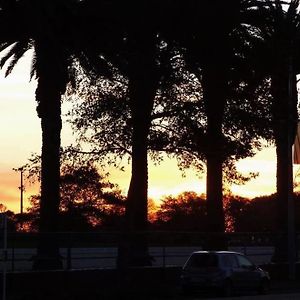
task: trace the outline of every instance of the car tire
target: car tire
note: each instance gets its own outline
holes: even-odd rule
[[[233,288],[232,281],[230,279],[226,279],[228,280],[225,280],[221,291],[222,296],[227,297],[228,297],[232,296],[233,292]]]
[[[263,279],[262,280],[258,289],[258,293],[264,295],[268,293],[269,292],[270,284],[269,280],[265,278]]]

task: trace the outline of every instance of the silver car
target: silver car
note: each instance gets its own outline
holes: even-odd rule
[[[223,296],[230,296],[234,291],[246,289],[254,290],[262,294],[267,293],[269,286],[270,279],[269,274],[254,264],[244,255],[240,253],[227,251],[196,251],[198,252],[193,252],[184,265],[182,270],[181,279],[181,285],[185,293],[189,293],[195,290],[205,290],[209,288],[216,290],[217,289]]]

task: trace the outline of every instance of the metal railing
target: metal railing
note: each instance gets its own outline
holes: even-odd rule
[[[89,232],[85,233],[64,233],[48,234],[49,238],[55,238],[59,245],[64,269],[67,270],[73,269],[104,268],[116,268],[119,241],[127,237],[118,232]],[[182,266],[192,251],[201,250],[207,238],[217,238],[221,236],[217,234],[213,235],[204,233],[188,232],[153,232],[147,232],[147,237],[149,248],[149,253],[153,258],[153,266],[165,267],[169,265],[178,266]],[[269,233],[232,233],[221,235],[223,239],[225,235],[228,245],[228,249],[244,253],[252,259],[255,264],[262,264],[270,262],[274,251],[274,247],[276,240],[276,235]],[[32,260],[35,255],[39,237],[38,233],[11,233],[7,235],[7,245],[6,268],[8,272],[24,271],[28,271],[32,269]],[[139,235],[142,233],[135,233],[134,235]]]

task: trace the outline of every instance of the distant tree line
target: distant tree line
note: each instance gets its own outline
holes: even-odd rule
[[[205,195],[198,195],[194,192],[184,192],[176,196],[167,196],[161,199],[158,205],[149,200],[150,205],[148,219],[150,231],[167,231],[208,232],[208,221],[206,201]],[[225,195],[225,208],[226,232],[246,233],[248,232],[271,233],[276,231],[277,222],[276,217],[276,195],[262,196],[250,199],[228,194],[230,195]],[[59,217],[59,230],[62,232],[95,232],[120,231],[123,222],[125,206],[124,200],[119,198],[120,196],[118,192],[113,197],[119,201],[113,201],[108,200],[107,203],[95,206],[91,209],[88,203],[82,203],[72,210],[61,206]],[[32,197],[31,205],[25,214],[16,214],[6,209],[4,205],[0,206],[1,212],[6,212],[8,219],[8,232],[34,232],[38,231],[38,221],[39,217],[37,203],[37,199]],[[296,205],[296,230],[300,232],[300,193],[294,194]]]

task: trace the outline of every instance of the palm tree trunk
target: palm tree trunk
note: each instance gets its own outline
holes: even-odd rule
[[[55,78],[44,77],[40,77],[38,81],[38,86],[36,92],[36,98],[38,102],[37,112],[41,119],[42,137],[42,147],[41,186],[40,214],[39,233],[39,239],[36,259],[35,257],[33,269],[58,269],[62,268],[62,264],[59,252],[58,238],[57,234],[58,228],[59,206],[60,200],[60,136],[62,124],[61,119],[61,98],[60,91],[55,84]]]
[[[274,254],[272,260],[278,262],[288,262],[290,254],[289,237],[290,231],[294,232],[294,212],[293,181],[293,166],[291,153],[295,135],[297,123],[297,99],[296,78],[296,74],[291,74],[288,65],[282,65],[277,73],[273,73],[272,80],[273,112],[274,120],[274,131],[276,147],[277,163],[276,177],[277,197],[277,233],[278,237]]]
[[[148,213],[147,209],[148,195],[148,172],[147,149],[147,143],[149,128],[149,116],[147,111],[139,106],[139,109],[133,108],[133,119],[132,152],[132,165],[131,178],[127,197],[126,214],[126,227],[129,239],[129,265],[150,265],[151,263],[148,249],[146,233],[148,225]],[[141,99],[136,93],[131,99],[135,102],[135,100]],[[150,98],[144,96],[143,101],[147,102],[154,101]],[[136,86],[132,89],[139,89],[140,87]],[[135,105],[140,105],[140,103],[135,103]]]
[[[203,69],[203,76],[202,80],[203,84],[203,95],[205,103],[207,118],[207,150],[206,154],[207,162],[206,189],[208,224],[208,228],[211,233],[216,233],[207,242],[206,248],[213,250],[218,250],[226,248],[226,245],[224,237],[225,225],[225,220],[223,206],[223,163],[224,157],[223,148],[223,140],[222,123],[226,100],[226,87],[227,83],[225,74],[221,71],[209,66]]]
[[[125,219],[125,236],[122,244],[119,248],[118,263],[120,268],[131,266],[138,266],[151,265],[151,259],[148,250],[147,234],[148,222],[148,162],[147,158],[148,142],[148,137],[151,121],[151,115],[158,83],[158,79],[154,56],[155,51],[151,52],[152,45],[137,52],[132,61],[133,66],[131,69],[129,83],[129,95],[131,104],[132,122],[132,166],[131,179],[127,197]]]

